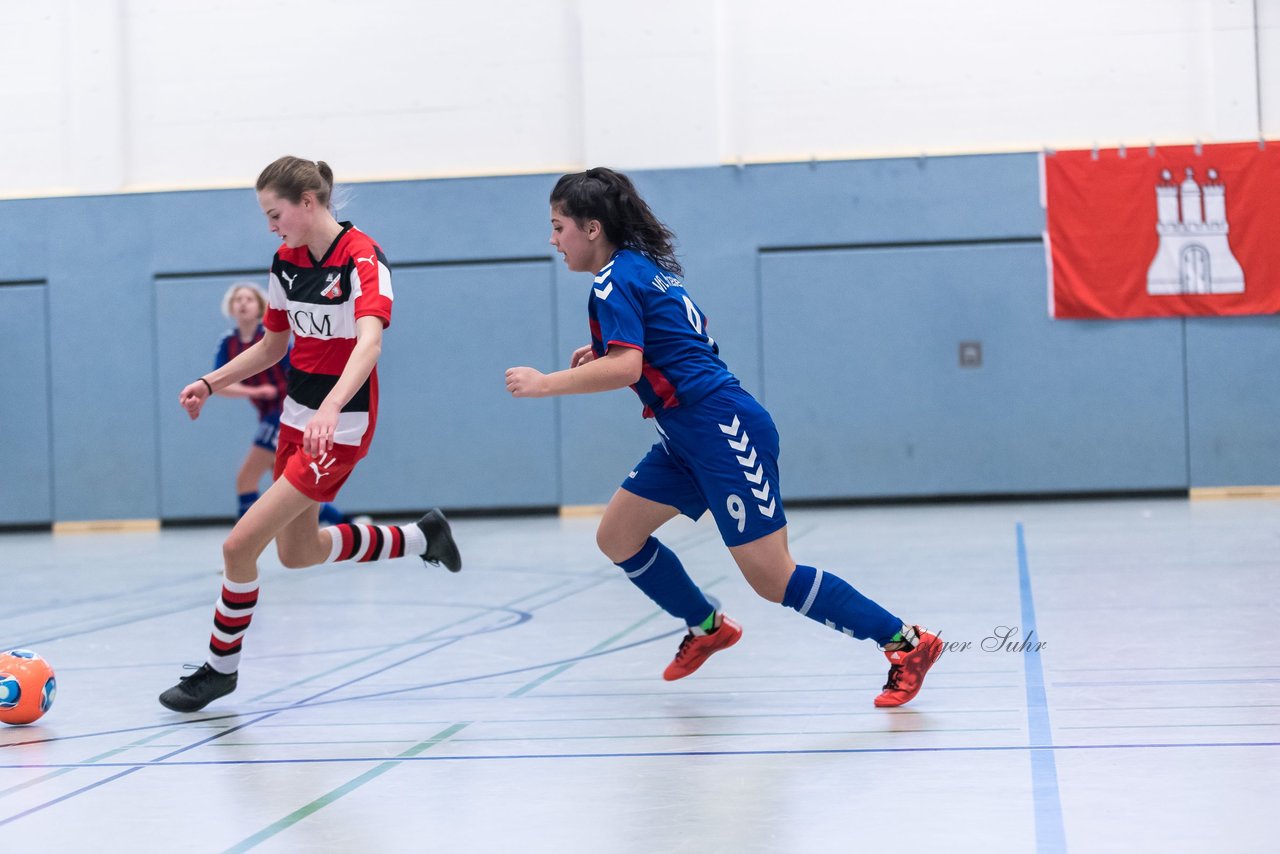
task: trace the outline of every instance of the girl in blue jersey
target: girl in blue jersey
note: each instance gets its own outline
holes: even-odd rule
[[[241,518],[258,498],[262,476],[273,469],[280,430],[280,419],[287,390],[289,361],[287,353],[280,362],[259,373],[219,388],[217,395],[224,397],[249,399],[257,411],[259,419],[250,448],[236,475],[238,507],[237,518]],[[267,308],[267,294],[253,282],[242,281],[230,286],[222,300],[222,313],[236,324],[235,328],[228,330],[219,342],[214,368],[221,368],[242,352],[263,339],[265,332],[262,322]],[[322,503],[318,517],[322,524],[336,524],[350,520],[331,503]]]
[[[719,347],[706,331],[706,319],[684,287],[671,233],[654,215],[626,176],[604,167],[562,176],[551,193],[551,241],[572,271],[595,273],[588,304],[592,343],[574,350],[567,370],[546,374],[527,366],[507,369],[506,387],[516,398],[603,392],[631,385],[644,403],[644,416],[654,418],[659,439],[612,496],[596,534],[600,550],[655,602],[689,628],[663,678],[673,681],[693,673],[710,655],[737,642],[742,628],[715,608],[688,575],[676,555],[652,535],[659,527],[682,512],[694,520],[710,509],[722,537],[747,581],[759,595],[851,636],[876,641],[892,665],[876,706],[899,706],[913,699],[944,646],[936,635],[901,620],[832,573],[796,563],[788,550],[786,520],[778,484],[779,435],[768,412],[745,390],[719,357]]]

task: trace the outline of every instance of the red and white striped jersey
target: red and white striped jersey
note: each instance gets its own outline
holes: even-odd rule
[[[342,223],[342,230],[321,259],[313,258],[307,246],[279,248],[273,261],[268,282],[268,307],[263,321],[265,328],[277,332],[292,331],[294,337],[288,393],[281,418],[281,439],[300,442],[303,429],[335,385],[356,344],[356,319],[366,316],[379,317],[386,328],[390,323],[393,296],[389,266],[378,244],[347,221]],[[338,444],[359,446],[363,456],[374,433],[377,410],[377,377],[375,368],[362,388],[343,408],[333,440]]]

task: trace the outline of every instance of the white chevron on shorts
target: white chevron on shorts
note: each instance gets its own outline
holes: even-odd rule
[[[777,508],[776,497],[770,498],[770,484],[766,478],[762,463],[758,464],[756,450],[752,447],[746,456],[736,456],[736,460],[743,468],[744,477],[751,483],[763,485],[758,489],[752,487],[751,492],[760,503],[757,505],[760,513],[767,518],[773,518]],[[735,451],[747,453],[750,441],[748,433],[742,427],[739,417],[735,414],[730,424],[717,424],[726,437],[727,444]],[[734,441],[740,431],[741,437]]]

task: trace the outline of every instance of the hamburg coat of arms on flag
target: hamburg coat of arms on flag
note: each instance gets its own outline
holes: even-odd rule
[[[1280,310],[1280,145],[1254,142],[1197,146],[1172,146],[1148,149],[1056,152],[1042,156],[1042,188],[1047,224],[1045,236],[1050,280],[1050,311],[1055,318],[1126,318],[1201,315],[1272,314]]]

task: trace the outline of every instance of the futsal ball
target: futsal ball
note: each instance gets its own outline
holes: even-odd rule
[[[35,653],[27,650],[16,649],[0,654],[0,721],[10,724],[26,724],[34,722],[46,713],[52,705],[56,694],[56,680],[52,669],[46,661]]]

